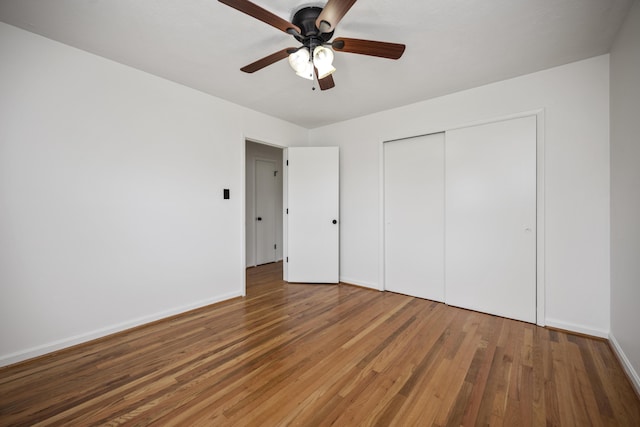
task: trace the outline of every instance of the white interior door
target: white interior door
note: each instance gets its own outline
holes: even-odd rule
[[[444,133],[440,133],[384,143],[384,200],[385,232],[385,289],[391,291],[438,301],[444,301]]]
[[[286,220],[287,238],[285,279],[291,282],[314,283],[339,283],[339,154],[338,147],[293,147],[286,150],[287,162]]]
[[[446,303],[453,305],[534,323],[536,319],[536,117],[530,116],[446,132],[446,183],[445,192],[446,214],[445,243]]]
[[[276,173],[277,167],[275,162],[263,160],[255,160],[255,219],[256,240],[255,244],[256,250],[256,265],[259,265],[276,261],[276,218],[277,180]]]

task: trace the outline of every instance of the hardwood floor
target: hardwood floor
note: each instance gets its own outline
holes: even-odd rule
[[[0,425],[203,425],[278,426],[282,425],[413,426],[505,425],[510,426],[640,426],[640,403],[607,342],[545,329],[529,324],[460,309],[425,300],[350,286],[287,284],[281,281],[281,263],[248,269],[248,295],[27,362],[0,369]]]

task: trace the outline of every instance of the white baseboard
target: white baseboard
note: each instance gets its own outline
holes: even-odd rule
[[[553,319],[546,318],[545,321],[546,326],[550,327],[578,333],[591,336],[608,339],[609,335],[609,331],[597,329],[590,328],[579,325],[569,323],[560,321]]]
[[[350,284],[358,286],[372,289],[377,290],[383,290],[376,284],[374,284],[347,277],[342,276],[338,279],[343,283]]]
[[[145,316],[140,317],[85,333],[65,338],[34,347],[5,355],[0,355],[0,367],[6,366],[40,356],[69,347],[80,344],[109,335],[149,323],[165,318],[219,302],[233,298],[242,296],[242,292],[233,292],[209,299],[204,300]]]
[[[611,343],[615,353],[632,384],[635,390],[637,395],[640,396],[640,376],[634,368],[616,339],[613,334],[609,334],[609,342]]]

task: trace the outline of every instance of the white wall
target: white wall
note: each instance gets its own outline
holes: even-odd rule
[[[306,142],[307,130],[145,73],[0,23],[0,236],[0,366],[191,308],[242,294],[244,283],[244,187],[245,137],[287,146]],[[222,200],[223,188],[231,189],[231,200]]]
[[[282,165],[283,155],[283,149],[258,143],[247,141],[246,146],[246,238],[246,266],[256,266],[255,253],[255,230],[256,226],[255,217],[255,161],[258,159],[275,161],[278,172],[276,182],[278,192],[275,203],[277,208],[276,221],[276,260],[282,260],[283,255],[283,219],[282,215],[283,197],[283,169]]]
[[[341,151],[341,280],[374,288],[381,287],[381,256],[380,193],[382,141],[446,130],[468,123],[483,121],[522,112],[544,109],[545,157],[545,210],[546,231],[545,240],[546,324],[566,329],[602,336],[608,335],[610,319],[609,300],[609,56],[605,55],[555,68],[325,127],[310,130],[309,145],[338,145]]]
[[[611,54],[611,337],[612,341],[635,384],[636,389],[640,395],[640,333],[638,329],[640,322],[640,126],[640,2],[636,1],[613,47]]]

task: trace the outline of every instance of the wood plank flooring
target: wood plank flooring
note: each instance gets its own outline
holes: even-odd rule
[[[281,263],[248,269],[248,295],[27,362],[0,369],[0,426],[98,425],[263,426],[458,426],[462,425],[523,426],[640,426],[640,402],[606,341],[577,336],[394,293],[384,293],[351,286],[288,284],[281,281]]]

